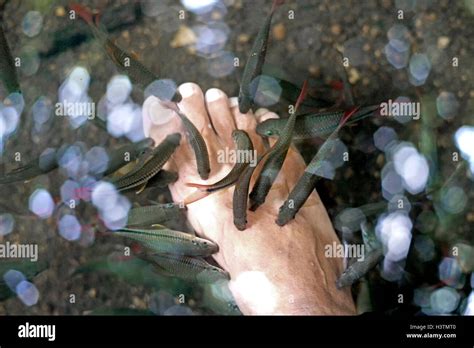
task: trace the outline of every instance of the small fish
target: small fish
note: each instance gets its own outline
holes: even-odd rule
[[[115,44],[108,36],[107,31],[98,25],[98,16],[94,15],[89,9],[79,4],[72,4],[68,7],[73,10],[88,24],[92,31],[95,38],[100,42],[111,59],[122,72],[128,75],[134,84],[138,84],[144,87],[159,79],[159,78],[141,63],[134,55],[127,52]],[[178,91],[176,91],[172,100],[178,102],[182,99]],[[156,95],[160,98],[167,98],[163,95]]]
[[[114,235],[133,239],[152,251],[158,253],[166,253],[193,256],[208,256],[217,252],[219,247],[214,243],[208,240],[194,236],[190,234],[165,228],[160,225],[156,226],[162,228],[148,229],[142,229],[122,228],[111,233]]]
[[[290,193],[287,199],[280,208],[276,222],[279,226],[283,226],[295,217],[297,213],[304,204],[312,192],[319,177],[316,174],[317,170],[331,149],[333,142],[336,138],[339,131],[353,114],[357,111],[357,107],[351,111],[345,114],[339,125],[321,146],[316,154],[295,186]]]
[[[268,40],[272,18],[274,11],[284,1],[274,0],[270,13],[263,24],[259,31],[252,47],[250,55],[246,63],[242,77],[238,99],[239,108],[240,112],[244,114],[247,113],[252,106],[253,102],[253,97],[250,88],[251,82],[258,76],[262,74],[262,69],[265,59],[266,52],[268,44]]]
[[[144,187],[144,186],[150,179],[156,175],[171,156],[179,145],[182,136],[178,133],[175,133],[167,136],[157,147],[153,149],[147,161],[137,169],[130,172],[116,179],[111,180],[118,190],[125,190],[140,186]]]
[[[56,150],[55,150],[43,155],[36,159],[20,167],[13,170],[2,177],[0,177],[0,184],[6,184],[23,181],[22,182],[30,180],[40,175],[48,173],[57,168],[58,164],[56,158]]]
[[[282,135],[267,153],[267,157],[259,176],[249,196],[251,203],[250,210],[255,211],[260,205],[264,203],[265,199],[281,169],[291,144],[293,131],[296,119],[296,112],[299,106],[304,99],[307,93],[307,81],[305,81],[301,90],[301,93],[296,103],[294,111],[290,115],[282,132]]]
[[[17,92],[21,92],[17,72],[11,52],[6,38],[3,29],[3,25],[0,25],[0,77],[8,93],[9,94]]]
[[[256,167],[257,166],[247,166],[247,167],[237,181],[234,189],[233,198],[233,222],[237,229],[242,231],[246,229],[247,219],[247,212],[248,196],[251,178]],[[259,162],[261,158],[259,158],[257,162]]]
[[[155,254],[147,257],[154,265],[157,273],[162,273],[171,276],[178,277],[185,280],[206,284],[211,284],[221,280],[230,280],[229,274],[220,268],[212,265],[200,258],[196,258],[184,256],[161,254]]]
[[[382,249],[377,249],[368,253],[365,257],[363,261],[356,261],[351,264],[341,275],[338,280],[336,284],[339,289],[351,285],[359,279],[363,277],[369,271],[373,268],[381,261],[383,257],[383,253]]]
[[[104,175],[108,175],[113,173],[128,163],[135,160],[139,157],[143,155],[147,150],[151,149],[154,145],[154,140],[150,138],[146,138],[142,140],[135,143],[125,145],[112,152],[110,156],[107,169],[104,173]]]
[[[127,227],[134,226],[150,226],[154,224],[162,224],[172,220],[176,220],[180,218],[182,210],[185,208],[181,208],[179,204],[171,203],[167,203],[165,204],[158,204],[134,208],[129,211],[127,223]]]
[[[296,140],[310,139],[324,136],[333,132],[339,125],[344,115],[344,111],[334,111],[330,112],[313,113],[298,115],[296,118],[293,135],[293,139]],[[286,124],[287,119],[269,119],[257,125],[256,131],[259,135],[267,137],[278,137],[282,132]],[[379,105],[373,105],[371,106],[363,107],[356,112],[347,125],[353,124],[361,120],[374,115],[379,108]]]
[[[181,111],[176,103],[170,102],[162,102],[162,105],[169,108],[177,113],[181,120],[186,130],[186,134],[189,142],[194,152],[196,160],[198,172],[202,180],[207,180],[209,176],[210,170],[209,153],[205,141],[200,133],[194,125]]]
[[[217,182],[213,184],[207,185],[188,183],[187,186],[199,188],[208,192],[215,192],[219,190],[230,186],[234,184],[238,179],[247,166],[249,166],[249,162],[237,162],[229,173],[224,178]],[[246,132],[242,130],[233,130],[232,135],[235,145],[237,153],[253,153],[253,146],[252,142],[250,138]]]

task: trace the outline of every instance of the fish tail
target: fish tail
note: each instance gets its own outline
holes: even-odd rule
[[[77,3],[69,4],[69,8],[77,13],[79,16],[81,18],[90,25],[94,25],[94,15],[91,11],[91,10],[82,5]]]
[[[305,80],[301,89],[300,95],[298,97],[295,106],[295,113],[301,103],[303,102],[307,95],[308,89],[308,82],[309,81]]]
[[[353,108],[351,109],[353,110],[346,111],[337,129],[339,131],[345,124],[356,112],[360,107],[358,106]]]

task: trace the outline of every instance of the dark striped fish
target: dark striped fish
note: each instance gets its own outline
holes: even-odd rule
[[[332,133],[339,125],[344,115],[344,111],[336,111],[332,112],[327,112],[298,115],[296,118],[293,135],[293,140],[300,140],[321,137]],[[278,137],[282,133],[287,121],[286,119],[269,119],[257,125],[256,131],[259,135],[267,137]],[[361,120],[374,115],[379,108],[379,105],[373,105],[371,106],[363,107],[356,112],[347,124],[348,125],[355,123]]]
[[[134,226],[150,226],[154,224],[162,224],[170,221],[179,219],[181,213],[184,208],[180,208],[179,204],[171,203],[167,203],[165,204],[158,204],[134,208],[129,211],[127,223],[127,227]]]
[[[115,185],[118,190],[125,190],[144,185],[153,177],[158,173],[174,152],[179,145],[181,137],[180,133],[175,133],[167,136],[157,147],[153,149],[149,157],[150,157],[145,163],[138,168],[116,179],[111,181]]]
[[[230,172],[224,178],[217,182],[213,184],[207,185],[191,183],[188,183],[187,186],[196,187],[208,192],[215,192],[219,190],[230,186],[234,184],[238,179],[247,166],[249,166],[249,162],[241,161],[243,162],[236,162],[234,166]],[[253,146],[252,142],[250,138],[246,132],[242,130],[234,130],[232,134],[233,139],[235,144],[237,154],[241,153],[246,154],[253,155]]]
[[[98,23],[98,17],[93,14],[89,9],[79,4],[69,4],[70,9],[75,11],[90,27],[95,38],[101,43],[108,55],[119,69],[122,72],[128,75],[133,83],[146,87],[153,82],[160,78],[154,74],[132,55],[116,45],[108,36],[107,32],[103,28],[99,28]],[[182,99],[178,91],[176,91],[172,100],[178,102]],[[169,96],[167,91],[160,95],[155,95],[161,99],[167,99]]]
[[[138,242],[145,247],[156,253],[164,253],[193,256],[208,256],[218,251],[218,248],[216,244],[210,241],[194,236],[190,234],[165,228],[147,229],[141,229],[123,228],[111,233],[114,235],[128,238]]]
[[[372,251],[367,255],[365,257],[363,261],[356,261],[351,264],[341,275],[338,280],[336,284],[338,288],[341,288],[352,285],[354,283],[365,275],[381,261],[383,257],[383,253],[381,249],[377,249]]]
[[[17,92],[21,92],[17,72],[11,52],[6,38],[3,29],[3,25],[0,25],[0,77],[6,89],[9,94]]]
[[[238,98],[239,108],[240,112],[244,114],[249,111],[253,104],[253,96],[250,90],[250,84],[256,77],[262,74],[262,69],[265,59],[266,52],[268,44],[268,40],[272,17],[276,7],[280,5],[283,1],[274,0],[270,13],[267,17],[259,31],[252,47],[250,55],[246,63],[242,77]]]
[[[288,119],[281,135],[277,141],[267,153],[266,158],[259,176],[249,196],[251,203],[250,210],[255,211],[260,205],[264,203],[265,199],[281,169],[291,144],[294,126],[296,119],[296,113],[299,106],[304,99],[307,93],[307,81],[305,81],[300,94],[296,103],[295,108]]]
[[[202,259],[183,256],[160,254],[156,254],[146,257],[154,264],[156,272],[168,275],[178,277],[185,280],[206,284],[211,284],[220,281],[230,279],[229,274],[220,268],[212,265]]]
[[[0,177],[0,184],[6,184],[23,181],[27,181],[32,179],[40,175],[48,173],[57,168],[58,164],[56,158],[56,150],[44,154],[35,160],[34,160],[20,167],[13,170],[2,177]]]
[[[247,212],[248,196],[251,178],[254,171],[256,167],[248,166],[237,181],[234,189],[233,198],[233,221],[236,228],[242,231],[246,229],[247,219]],[[261,159],[260,157],[258,161]]]
[[[129,144],[124,145],[117,149],[113,151],[110,155],[107,169],[104,173],[104,175],[108,175],[113,173],[122,167],[131,162],[135,160],[139,157],[145,154],[146,151],[151,149],[154,145],[154,140],[150,138],[146,138],[142,140],[135,143]]]
[[[312,192],[319,177],[316,174],[322,162],[326,158],[332,147],[332,145],[337,136],[340,129],[357,110],[355,109],[345,114],[339,125],[321,146],[316,154],[295,186],[290,193],[287,199],[280,208],[276,223],[281,226],[284,225],[294,218],[306,201]]]

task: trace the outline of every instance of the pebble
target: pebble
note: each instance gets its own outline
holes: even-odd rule
[[[275,25],[272,30],[273,34],[273,36],[276,40],[280,41],[284,39],[286,35],[286,30],[285,26],[281,23],[279,23]]]
[[[57,17],[61,17],[65,16],[66,12],[64,7],[62,6],[57,6],[55,10],[55,14]]]
[[[350,83],[353,84],[357,83],[359,81],[360,77],[360,75],[357,69],[353,68],[352,67],[349,71],[349,75],[348,78]]]
[[[339,35],[342,31],[342,29],[340,25],[338,24],[333,24],[331,27],[331,33],[335,35]]]
[[[181,25],[179,28],[170,44],[171,47],[175,48],[192,45],[196,42],[196,36],[192,30],[189,27]]]
[[[437,47],[440,49],[444,49],[448,46],[450,41],[449,37],[444,36],[440,36],[442,37],[439,37],[437,43]]]

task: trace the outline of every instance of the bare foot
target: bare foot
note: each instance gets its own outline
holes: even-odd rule
[[[237,230],[233,224],[232,205],[233,187],[221,191],[188,205],[188,218],[197,233],[217,243],[221,249],[214,257],[218,264],[231,274],[230,288],[243,314],[315,314],[328,315],[355,314],[354,304],[349,290],[338,290],[335,285],[337,277],[342,273],[342,259],[324,257],[324,246],[339,242],[325,208],[315,191],[295,219],[284,227],[277,226],[275,221],[279,207],[287,197],[289,192],[305,169],[305,164],[298,152],[292,148],[277,179],[264,204],[255,212],[248,212],[248,228],[244,231]],[[198,85],[187,82],[178,88],[183,98],[179,106],[202,134],[209,149],[211,168],[209,179],[203,182],[198,176],[193,150],[188,142],[179,118],[168,111],[162,109],[155,97],[147,98],[143,108],[144,132],[158,143],[168,134],[179,131],[183,134],[181,145],[167,164],[167,169],[178,171],[180,180],[170,186],[173,199],[178,203],[197,189],[186,186],[186,183],[213,183],[224,177],[232,169],[233,163],[217,163],[218,150],[235,148],[230,134],[236,128],[244,130],[249,134],[259,155],[263,153],[263,140],[254,132],[258,121],[279,116],[265,110],[258,110],[255,117],[252,113],[240,114],[234,98],[230,99],[219,89],[207,90],[206,99]]]

